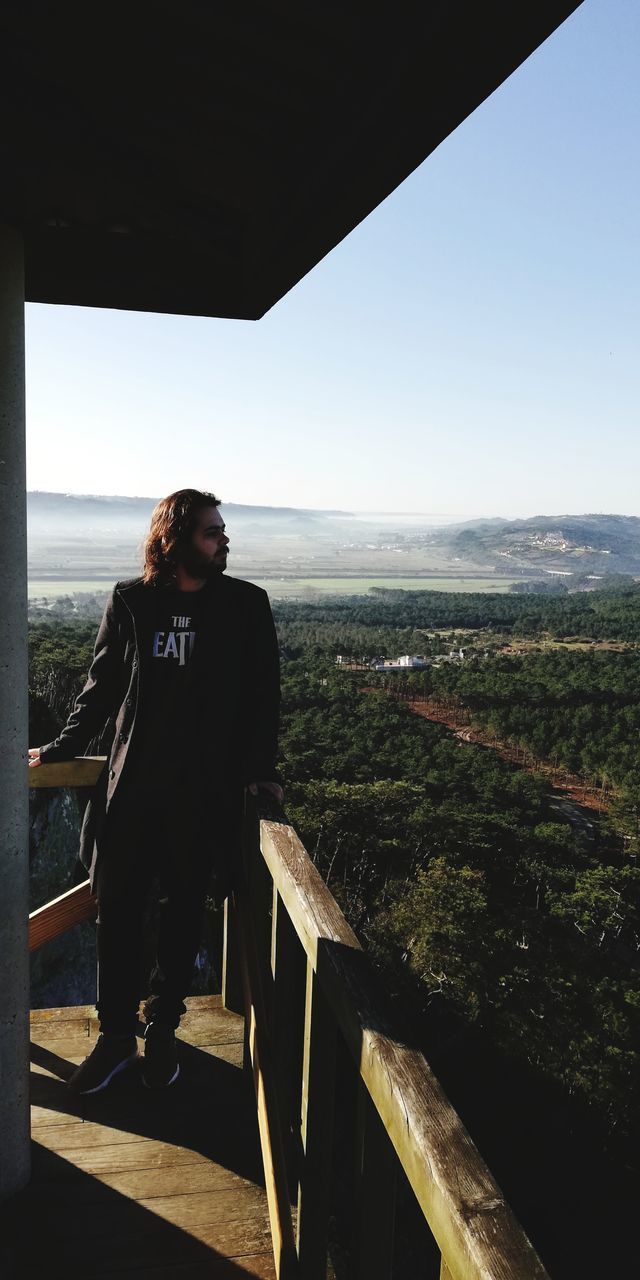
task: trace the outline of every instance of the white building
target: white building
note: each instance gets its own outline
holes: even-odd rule
[[[428,664],[427,660],[423,657],[419,656],[404,655],[398,658],[372,664],[374,670],[382,672],[411,669],[424,669]]]

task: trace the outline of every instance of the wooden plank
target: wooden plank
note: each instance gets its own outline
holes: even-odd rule
[[[186,1012],[181,1019],[181,1025],[188,1025],[190,1018],[203,1016],[212,1011],[223,1011],[223,1006],[221,992],[204,995],[187,996],[184,1001]],[[140,1013],[142,1010],[145,1002],[144,997],[140,1003]],[[92,1013],[95,1014],[95,1008],[90,1006]]]
[[[203,1266],[202,1249],[211,1251],[205,1263],[207,1276],[264,1275],[276,1280],[265,1189],[253,1178],[260,1173],[255,1160],[255,1116],[241,1102],[242,1088],[212,1096],[209,1082],[220,1058],[220,1070],[243,1082],[237,1066],[242,1048],[243,1019],[223,1010],[219,996],[188,1004],[183,1040],[233,1035],[233,1041],[199,1046],[183,1045],[196,1088],[160,1099],[139,1090],[132,1071],[121,1089],[95,1099],[75,1099],[65,1091],[58,1075],[38,1077],[34,1087],[46,1105],[32,1109],[41,1119],[35,1133],[32,1182],[25,1193],[24,1207],[31,1221],[60,1223],[60,1238],[49,1234],[49,1245],[67,1276],[86,1276],[89,1257],[91,1274],[102,1277],[142,1271],[150,1276],[174,1268],[182,1274],[187,1266]],[[85,1006],[78,1009],[34,1011],[32,1023],[34,1071],[60,1073],[85,1056],[96,1038],[97,1028],[93,1008]],[[20,1254],[26,1272],[42,1246],[33,1238],[31,1254],[22,1245]],[[79,1208],[71,1238],[63,1221],[70,1201]],[[157,1223],[161,1231],[139,1232],[139,1224]],[[136,1244],[129,1250],[123,1247],[123,1229]],[[160,1123],[161,1138],[144,1136]],[[60,1100],[61,1113],[46,1102],[48,1097]],[[95,1117],[84,1121],[81,1114],[66,1114],[67,1107]],[[200,1252],[190,1259],[185,1242]],[[167,1241],[175,1241],[175,1253],[167,1248]],[[211,1160],[208,1149],[219,1154]]]
[[[194,1225],[188,1235],[165,1226],[160,1219],[151,1228],[140,1223],[137,1230],[133,1229],[139,1218],[134,1205],[132,1214],[127,1213],[119,1228],[92,1238],[88,1232],[84,1204],[81,1200],[83,1223],[64,1239],[64,1267],[83,1262],[86,1275],[100,1275],[105,1271],[137,1273],[139,1269],[173,1264],[184,1265],[190,1260],[202,1261],[204,1250],[211,1250],[209,1265],[215,1265],[217,1257],[230,1258],[262,1254],[267,1250],[272,1261],[271,1240],[268,1214],[265,1203],[264,1212],[229,1221]],[[86,1269],[88,1256],[91,1260],[90,1272]],[[243,1273],[239,1268],[236,1277]]]
[[[47,1125],[47,1132],[38,1135],[38,1143],[46,1153],[64,1151],[65,1160],[69,1162],[68,1176],[73,1177],[79,1170],[98,1176],[106,1173],[125,1172],[132,1170],[165,1170],[178,1166],[204,1165],[212,1168],[221,1180],[228,1171],[224,1166],[217,1165],[206,1156],[178,1145],[149,1138],[134,1138],[128,1133],[129,1142],[104,1143],[99,1141],[91,1144],[84,1140],[78,1145],[74,1144],[72,1134],[67,1141],[68,1126],[64,1126],[64,1148],[58,1144],[59,1134],[51,1134],[51,1127]],[[46,1166],[46,1154],[41,1157],[36,1149],[33,1159],[34,1170]]]
[[[80,1037],[88,1037],[91,1033],[91,1020],[87,1017],[75,1019],[60,1019],[46,1023],[31,1021],[30,1042],[45,1047],[50,1040],[63,1039],[71,1040]]]
[[[297,1202],[301,1143],[301,1104],[307,959],[288,914],[274,885],[273,891],[271,964],[273,979],[272,1019],[271,1026],[275,1078],[282,1126],[290,1201]]]
[[[64,933],[75,925],[95,918],[97,907],[96,898],[90,893],[90,882],[88,879],[30,914],[29,919],[29,952],[33,951]]]
[[[34,1199],[41,1203],[45,1198],[48,1206],[63,1205],[71,1200],[84,1206],[104,1202],[104,1188],[110,1188],[132,1201],[147,1200],[154,1198],[210,1192],[234,1191],[253,1186],[247,1180],[225,1168],[204,1159],[198,1163],[192,1162],[184,1164],[172,1163],[164,1167],[102,1170],[92,1168],[90,1161],[85,1162],[84,1170],[92,1175],[89,1179],[79,1171],[71,1176],[63,1178],[55,1176],[52,1181],[45,1181],[46,1162],[33,1167],[39,1184],[34,1190]],[[66,1158],[74,1158],[75,1152],[68,1152]]]
[[[141,1169],[100,1174],[96,1176],[100,1185],[109,1187],[133,1201],[148,1201],[152,1198],[209,1192],[234,1191],[253,1185],[247,1180],[225,1168],[204,1160],[201,1164],[172,1165],[161,1169]]]
[[[223,1008],[222,994],[218,992],[206,995],[192,996],[188,996],[184,1002],[187,1008],[187,1013],[183,1016],[183,1020],[188,1018],[193,1014],[199,1014],[214,1008]]]
[[[442,1258],[441,1261],[440,1273],[439,1280],[453,1280],[452,1275],[448,1268],[444,1258]]]
[[[238,1280],[239,1276],[252,1277],[256,1280],[277,1280],[274,1262],[272,1254],[263,1253],[255,1255],[243,1255],[235,1259],[214,1258],[210,1261],[189,1263],[182,1265],[153,1267],[135,1270],[142,1280]],[[123,1272],[115,1270],[95,1272],[102,1280],[119,1279]]]
[[[382,1121],[454,1280],[476,1280],[489,1275],[495,1280],[548,1280],[547,1273],[422,1054],[402,1044],[396,1035],[377,979],[354,934],[296,834],[286,823],[262,820],[260,845],[273,879]]]
[[[98,1028],[96,1023],[89,1023],[89,1030],[81,1030],[81,1024],[72,1024],[72,1034],[51,1035],[34,1034],[38,1029],[32,1028],[31,1042],[33,1046],[65,1058],[70,1058],[80,1053],[84,1055],[90,1052],[98,1037]],[[243,1039],[243,1023],[237,1024],[215,1019],[211,1026],[204,1025],[193,1030],[178,1031],[176,1038],[180,1044],[191,1045],[195,1049],[241,1043]],[[138,1037],[138,1047],[142,1053],[144,1047],[143,1039]],[[62,1027],[66,1030],[67,1024],[58,1023],[55,1028]]]
[[[83,1102],[78,1101],[78,1111],[63,1112],[37,1105],[32,1105],[31,1112],[31,1129],[35,1128],[84,1123],[82,1114]],[[69,1105],[74,1106],[70,1098]]]
[[[246,884],[241,881],[234,895],[237,910],[238,930],[249,1052],[252,1065],[258,1117],[258,1123],[271,1225],[276,1275],[283,1280],[298,1276],[298,1260],[294,1240],[293,1226],[287,1188],[286,1167],[279,1114],[261,973]]]
[[[66,1184],[68,1198],[60,1197],[60,1205],[67,1208],[67,1221],[61,1221],[57,1198],[53,1203],[48,1196],[49,1189],[44,1183],[41,1193],[29,1191],[23,1202],[30,1217],[42,1220],[46,1215],[57,1225],[63,1238],[70,1229],[75,1237],[97,1242],[117,1232],[124,1225],[132,1230],[143,1224],[170,1224],[192,1234],[211,1225],[225,1226],[236,1221],[239,1232],[244,1219],[264,1216],[266,1206],[265,1188],[240,1179],[237,1186],[220,1186],[201,1192],[146,1196],[134,1201],[111,1191],[107,1186],[102,1186],[100,1199],[88,1206],[86,1214],[73,1215],[72,1223],[68,1222],[68,1210],[75,1184],[70,1182]]]
[[[167,1197],[157,1196],[150,1198],[143,1198],[136,1202],[166,1221],[190,1230],[195,1225],[202,1223],[222,1222],[240,1218],[260,1210],[264,1205],[265,1192],[263,1188],[247,1183],[229,1190],[222,1188],[212,1193],[181,1194]]]
[[[297,1245],[302,1273],[306,1280],[325,1280],[327,1264],[327,1232],[330,1202],[332,1145],[335,1084],[336,1024],[312,965],[307,963],[307,976],[303,1060],[301,1134],[304,1154],[299,1174]]]
[[[271,968],[271,937],[272,933],[271,916],[273,889],[272,881],[267,867],[260,853],[260,823],[257,799],[245,789],[243,836],[243,883],[246,888],[246,901],[250,908],[250,917],[257,970],[259,976],[261,997],[265,1014],[265,1028],[270,1034],[272,1011],[273,982]]]
[[[221,993],[211,995],[205,996],[189,997],[185,998],[186,1013],[182,1015],[180,1022],[181,1029],[200,1022],[209,1017],[226,1017],[235,1022],[238,1015],[225,1009],[222,1003]],[[86,1006],[90,1018],[97,1022],[98,1018],[95,1006]],[[138,1014],[140,1021],[144,1020],[143,1012],[145,999],[141,999]]]
[[[392,1277],[396,1187],[398,1160],[377,1111],[361,1079],[359,1079],[356,1112],[356,1177],[354,1249],[355,1266],[354,1273],[356,1280],[388,1280]]]
[[[116,1126],[85,1120],[82,1125],[74,1127],[74,1132],[70,1133],[70,1126],[63,1124],[46,1128],[46,1133],[38,1134],[38,1143],[49,1150],[63,1153],[66,1160],[68,1148],[107,1146],[115,1144],[135,1143],[143,1145],[152,1140],[140,1133],[134,1133]]]
[[[244,1057],[244,1040],[225,1043],[220,1043],[212,1046],[208,1045],[199,1045],[199,1051],[218,1058],[228,1064],[236,1068],[242,1069]]]
[[[176,1030],[177,1039],[195,1046],[218,1043],[223,1044],[243,1040],[244,1032],[244,1018],[224,1008],[215,1006],[208,1010],[183,1015],[179,1026]],[[89,1019],[91,1033],[97,1037],[99,1030],[98,1016],[94,1013]],[[143,1026],[145,1021],[141,1020]]]
[[[222,1005],[226,1010],[241,1015],[244,1009],[237,931],[236,911],[232,895],[228,895],[224,902],[222,958]]]
[[[86,1055],[86,1051],[72,1055],[64,1059],[63,1065],[55,1065],[51,1062],[46,1062],[35,1061],[32,1057],[30,1063],[30,1077],[39,1077],[41,1087],[47,1082],[59,1090],[61,1085],[69,1079],[75,1067],[81,1063]],[[40,1101],[41,1097],[35,1100]]]
[[[30,1011],[30,1022],[33,1029],[42,1025],[48,1026],[61,1021],[74,1023],[87,1020],[95,1015],[95,1005],[83,1005],[79,1006],[45,1008]]]
[[[62,1044],[77,1045],[86,1050],[96,1041],[98,1034],[98,1028],[89,1018],[70,1022],[61,1020],[46,1024],[37,1023],[31,1024],[30,1035],[30,1044],[43,1050],[49,1049],[55,1053]]]
[[[242,1023],[243,1017],[223,1008],[221,994],[217,993],[209,996],[188,997],[185,1001],[187,1012],[181,1017],[180,1030],[205,1023],[211,1017],[215,1022],[226,1018],[235,1027]],[[42,1029],[42,1033],[46,1034],[46,1027],[53,1027],[60,1022],[76,1023],[86,1021],[92,1022],[97,1030],[98,1017],[94,1003],[79,1006],[42,1008],[30,1010],[30,1021],[33,1031]],[[143,1020],[142,1010],[144,1002],[142,1000],[139,1011],[139,1018]]]
[[[190,1027],[184,1028],[180,1027],[177,1032],[177,1039],[193,1046],[223,1044],[242,1042],[244,1037],[244,1019],[237,1019],[225,1011],[223,1016],[197,1022]]]
[[[30,789],[65,787],[81,788],[95,785],[106,763],[107,756],[97,756],[93,757],[77,757],[69,761],[46,763],[28,768],[28,784]]]
[[[90,1053],[97,1039],[97,1034],[79,1031],[75,1034],[61,1037],[32,1038],[30,1042],[31,1050],[36,1061],[39,1057],[42,1061],[47,1055],[63,1060],[72,1060],[79,1055],[83,1058]]]

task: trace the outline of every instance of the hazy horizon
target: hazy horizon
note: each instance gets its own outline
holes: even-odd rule
[[[430,512],[363,509],[359,510],[351,509],[338,510],[334,507],[316,507],[298,506],[292,503],[283,504],[255,503],[234,498],[220,501],[220,506],[258,507],[265,510],[291,510],[312,514],[323,514],[329,518],[413,521],[424,521],[431,523],[442,521],[443,525],[456,522],[492,520],[504,520],[508,522],[535,519],[571,519],[590,516],[618,516],[631,519],[639,517],[632,512],[605,510],[594,511],[580,510],[535,511],[531,514],[508,514],[482,511],[471,514],[459,512]],[[27,496],[43,495],[111,501],[124,499],[134,501],[157,503],[162,495],[115,493],[99,493],[86,491],[39,489],[27,489]]]

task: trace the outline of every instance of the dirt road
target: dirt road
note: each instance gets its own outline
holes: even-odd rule
[[[559,801],[561,797],[582,809],[591,810],[594,814],[608,812],[608,801],[599,790],[589,786],[584,779],[557,768],[548,761],[538,759],[509,743],[497,740],[487,732],[469,724],[470,714],[465,708],[453,708],[428,700],[406,700],[405,704],[413,713],[433,722],[441,723],[451,730],[461,741],[482,746],[496,752],[503,759],[538,776],[544,777]]]

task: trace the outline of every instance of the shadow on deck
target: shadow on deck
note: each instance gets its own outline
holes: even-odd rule
[[[97,1036],[96,1012],[91,1006],[34,1011],[31,1016],[31,1063],[33,1175],[30,1185],[0,1212],[0,1270],[5,1280],[22,1280],[35,1275],[108,1277],[128,1274],[187,1280],[198,1277],[276,1277],[252,1083],[242,1071],[244,1019],[223,1007],[220,995],[190,999],[181,1026],[181,1074],[174,1087],[158,1094],[143,1087],[138,1063],[121,1074],[103,1094],[76,1099],[66,1091],[65,1080],[90,1050]]]
[[[235,889],[225,902],[221,965],[222,995],[191,999],[181,1028],[183,1069],[176,1085],[162,1094],[148,1093],[133,1065],[98,1096],[76,1100],[64,1082],[90,1049],[98,1031],[92,1008],[42,1010],[32,1014],[33,1178],[0,1215],[0,1260],[4,1280],[23,1280],[43,1274],[63,1277],[260,1277],[287,1280],[327,1280],[335,1267],[343,1277],[407,1277],[403,1230],[396,1235],[396,1200],[404,1214],[407,1198],[417,1213],[423,1243],[415,1274],[448,1280],[546,1280],[548,1275],[419,1048],[400,1034],[369,959],[285,814],[265,812],[246,794],[243,849]],[[32,951],[96,914],[88,880],[30,914],[29,947]],[[37,786],[92,786],[105,760],[87,758],[34,770]]]

